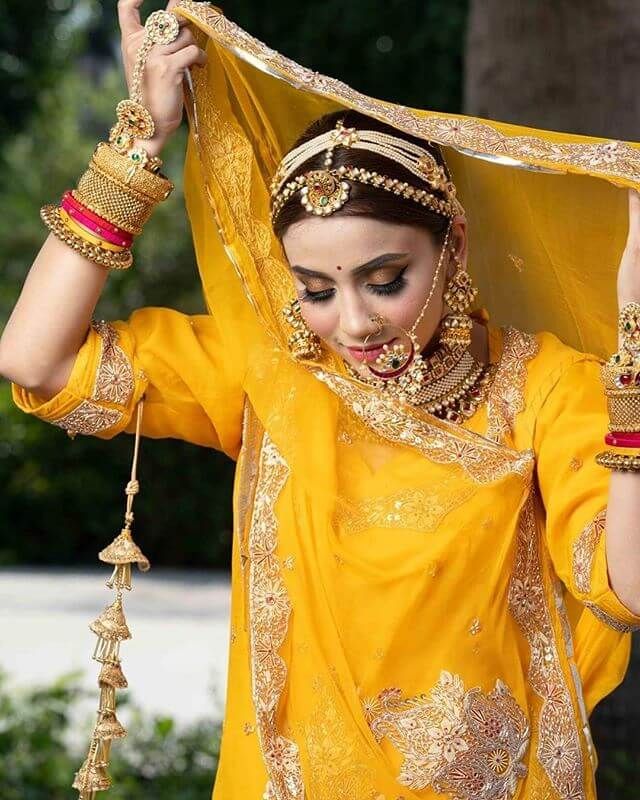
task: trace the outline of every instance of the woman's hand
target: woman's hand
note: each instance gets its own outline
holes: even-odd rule
[[[168,45],[153,45],[148,55],[142,78],[142,102],[151,114],[155,124],[154,138],[144,142],[144,147],[151,156],[157,154],[167,140],[180,125],[183,113],[183,95],[182,84],[186,69],[194,65],[205,65],[207,57],[203,50],[198,47],[185,19],[178,16],[180,27],[179,36]],[[118,0],[118,15],[121,32],[121,49],[126,81],[130,90],[136,56],[142,44],[145,34],[139,11],[144,0]],[[165,10],[169,11],[178,4],[178,0],[170,0]]]
[[[617,281],[618,306],[620,310],[625,304],[633,301],[640,303],[640,192],[630,189],[628,193],[629,223],[628,236],[619,267]]]

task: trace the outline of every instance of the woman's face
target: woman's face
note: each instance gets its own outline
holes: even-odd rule
[[[429,232],[418,226],[389,223],[358,216],[337,216],[311,217],[289,226],[283,237],[283,244],[300,300],[302,314],[309,328],[354,368],[361,367],[363,361],[373,361],[383,346],[398,336],[398,327],[409,331],[416,321],[430,292],[441,251]],[[431,300],[415,333],[421,349],[432,339],[443,315],[443,290],[446,276],[452,274],[455,265],[451,255],[447,251]],[[465,263],[466,258],[464,218],[454,220],[449,244]],[[371,318],[378,314],[386,321],[383,328]],[[366,351],[361,350],[366,339]]]

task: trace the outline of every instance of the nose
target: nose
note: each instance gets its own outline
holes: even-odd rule
[[[339,327],[345,340],[349,342],[362,342],[366,337],[379,331],[381,325],[374,319],[375,314],[362,300],[357,293],[344,293],[341,298]]]

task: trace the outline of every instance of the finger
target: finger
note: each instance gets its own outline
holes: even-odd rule
[[[183,16],[179,15],[175,15],[178,20],[179,24],[181,28],[185,26],[190,24],[190,20],[189,20]],[[169,12],[181,2],[181,0],[169,0],[168,4],[165,10]]]
[[[203,66],[207,61],[207,55],[203,50],[195,45],[190,45],[169,56],[170,63],[176,72],[195,65]]]
[[[637,190],[629,189],[628,194],[629,227],[628,236],[629,240],[636,242],[640,239],[640,194]]]
[[[195,40],[193,34],[189,28],[183,28],[175,40],[167,45],[157,45],[157,53],[161,55],[169,55],[175,53],[184,48],[190,45],[195,44]]]
[[[122,36],[128,36],[137,32],[142,28],[139,9],[142,4],[143,0],[118,0],[118,18]]]

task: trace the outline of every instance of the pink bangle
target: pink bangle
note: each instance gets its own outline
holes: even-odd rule
[[[61,206],[69,215],[73,219],[89,231],[99,237],[112,244],[127,248],[130,248],[133,240],[131,236],[127,238],[119,234],[115,234],[107,230],[100,224],[89,218],[70,205],[63,199]]]
[[[605,443],[611,446],[633,448],[640,448],[640,433],[628,432],[610,432],[605,435]]]
[[[124,238],[132,238],[132,234],[103,218],[83,205],[78,199],[74,197],[72,192],[67,190],[64,194],[62,199],[66,206],[69,205],[89,219],[100,225],[101,228]]]

